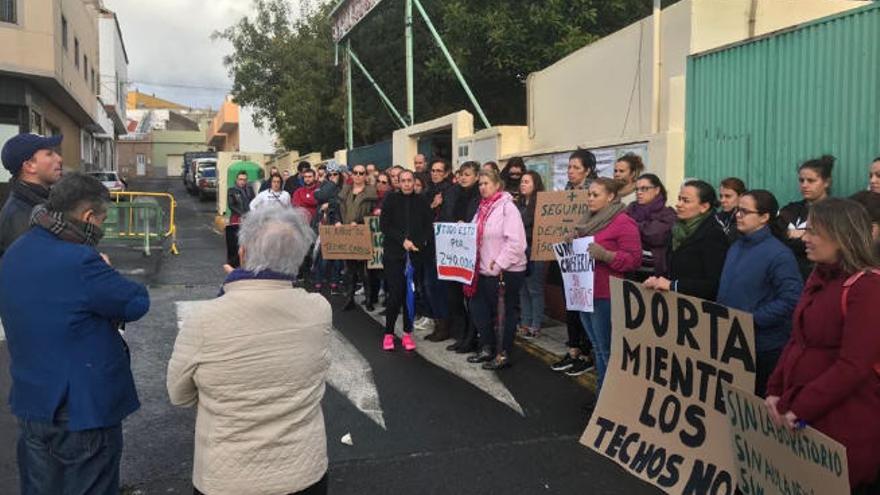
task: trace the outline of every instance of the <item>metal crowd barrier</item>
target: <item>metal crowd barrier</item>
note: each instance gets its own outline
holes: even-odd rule
[[[176,232],[175,217],[176,201],[172,195],[167,193],[137,192],[111,192],[112,201],[103,227],[105,240],[137,244],[143,243],[144,254],[150,256],[153,244],[163,244],[169,237],[171,241],[170,252],[175,255],[179,254],[176,242]],[[169,203],[168,215],[159,203],[159,199],[167,199]]]

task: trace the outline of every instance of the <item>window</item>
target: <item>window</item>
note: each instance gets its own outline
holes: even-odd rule
[[[60,128],[55,125],[47,120],[44,120],[44,123],[47,136],[56,136],[61,134]]]
[[[62,45],[65,52],[68,50],[68,22],[66,17],[62,16],[61,20],[62,28]]]
[[[17,23],[17,4],[18,0],[0,0],[0,22],[13,23],[13,24]]]
[[[39,113],[34,110],[31,110],[30,119],[30,132],[41,135],[43,135],[43,121],[42,117]]]
[[[84,78],[88,84],[88,76],[89,78],[88,68],[89,64],[88,63],[88,59],[87,55],[83,55],[83,64]]]
[[[136,157],[136,164],[141,166],[145,165],[146,161],[145,160],[145,155],[143,154],[137,154]]]
[[[92,92],[97,94],[96,87],[95,70],[92,68],[90,73],[91,77],[91,84]]]
[[[78,38],[74,37],[74,57],[75,67],[78,68],[80,67],[80,59],[79,61],[80,55],[79,42]]]

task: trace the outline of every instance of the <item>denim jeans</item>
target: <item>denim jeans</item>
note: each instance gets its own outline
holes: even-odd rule
[[[470,304],[471,318],[479,334],[481,347],[492,349],[497,355],[504,351],[508,356],[513,346],[516,330],[516,316],[520,299],[519,294],[524,278],[524,272],[503,272],[505,284],[503,326],[500,343],[496,334],[496,323],[498,319],[498,303],[499,277],[493,277],[480,275],[477,284],[477,291]]]
[[[19,436],[17,450],[21,495],[117,495],[119,491],[119,474],[120,460],[123,448],[122,425],[82,431],[68,431],[66,418],[61,416],[52,423],[24,420],[19,420]]]
[[[597,382],[597,397],[601,388],[608,367],[608,363],[610,355],[611,335],[611,310],[610,299],[594,299],[594,311],[589,313],[585,312],[580,313],[581,319],[589,339],[592,343],[593,347],[598,377]]]
[[[541,261],[529,261],[529,275],[525,278],[523,286],[520,292],[520,299],[521,313],[520,320],[522,325],[532,328],[539,329],[543,321],[545,308],[544,293],[547,266],[547,262]]]
[[[426,316],[435,319],[445,319],[449,318],[448,302],[448,282],[439,280],[437,272],[437,267],[433,255],[423,261],[423,276],[424,298],[426,305]]]

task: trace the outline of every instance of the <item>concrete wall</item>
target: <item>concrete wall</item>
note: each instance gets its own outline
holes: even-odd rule
[[[126,86],[128,78],[128,61],[123,40],[119,31],[115,13],[103,13],[99,19],[100,49],[100,69],[101,67],[99,94],[104,105],[112,106],[122,122],[126,124],[126,97],[127,93]]]
[[[275,145],[276,141],[275,137],[272,133],[265,130],[258,129],[254,122],[253,109],[246,107],[241,107],[239,115],[239,141],[237,149],[244,150],[266,154],[273,154],[276,149]]]
[[[94,6],[81,0],[54,0],[54,14],[52,22],[52,31],[54,35],[55,71],[66,89],[94,120],[97,102],[97,80],[93,90],[91,74],[94,69],[96,79],[99,74],[99,44],[98,13]],[[68,46],[66,51],[62,48],[61,31],[61,19],[62,15],[68,20]],[[75,39],[79,40],[80,49],[79,58],[79,67],[76,66],[75,51]],[[84,57],[88,57],[88,76],[84,71]]]
[[[413,160],[418,151],[418,141],[419,137],[428,135],[441,130],[451,130],[452,136],[452,163],[458,163],[459,158],[456,143],[462,139],[474,134],[473,115],[466,111],[459,112],[395,131],[393,135],[393,164],[413,168]]]
[[[684,0],[663,10],[661,20],[661,49],[659,112],[659,133],[652,133],[653,19],[648,17],[577,51],[542,71],[531,74],[528,79],[528,153],[535,155],[572,150],[578,147],[592,148],[644,141],[649,143],[649,170],[658,174],[672,191],[676,190],[684,174],[685,81],[687,55],[699,52],[863,5],[865,2],[842,0],[755,0],[755,18],[751,23],[752,0]]]
[[[155,177],[156,175],[152,165],[152,144],[148,139],[142,141],[128,140],[117,141],[118,171],[121,176],[130,179],[138,177],[136,164],[138,154],[144,155],[146,163],[146,173],[145,177]]]
[[[204,142],[204,134],[200,131],[154,131],[152,134],[152,163],[154,170],[155,176],[168,176],[167,168],[168,158],[169,155],[183,155],[183,153],[190,151],[207,151],[208,147]]]

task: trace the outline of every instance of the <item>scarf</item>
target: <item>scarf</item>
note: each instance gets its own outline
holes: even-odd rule
[[[489,198],[483,198],[480,203],[477,215],[477,238],[474,277],[469,285],[464,286],[463,291],[466,298],[472,298],[476,293],[477,285],[479,276],[480,256],[480,251],[486,222],[498,200],[501,199],[504,193],[503,191],[499,191]]]
[[[618,198],[616,200],[600,210],[596,212],[587,211],[575,228],[577,234],[581,237],[594,235],[596,233],[607,227],[619,213],[627,208]]]
[[[244,280],[275,280],[290,281],[293,286],[294,278],[295,277],[270,270],[264,270],[256,273],[239,267],[228,274],[223,283],[224,286],[229,283]],[[224,295],[225,291],[223,287],[221,287],[218,297]]]
[[[628,207],[627,212],[630,217],[639,224],[650,219],[658,212],[662,210],[665,206],[666,201],[663,197],[658,195],[654,200],[646,204],[633,203]]]
[[[49,210],[46,206],[41,204],[35,207],[32,212],[29,225],[42,227],[60,239],[69,242],[91,246],[96,246],[103,236],[103,232],[101,228],[89,223],[65,219],[63,213]]]
[[[706,218],[714,213],[710,210],[708,211],[688,220],[680,220],[675,223],[672,229],[672,243],[673,251],[675,251],[696,232],[699,227]]]
[[[39,185],[25,182],[20,180],[15,179],[11,181],[11,186],[12,194],[23,200],[32,206],[43,204],[48,200],[49,193],[49,189]]]

